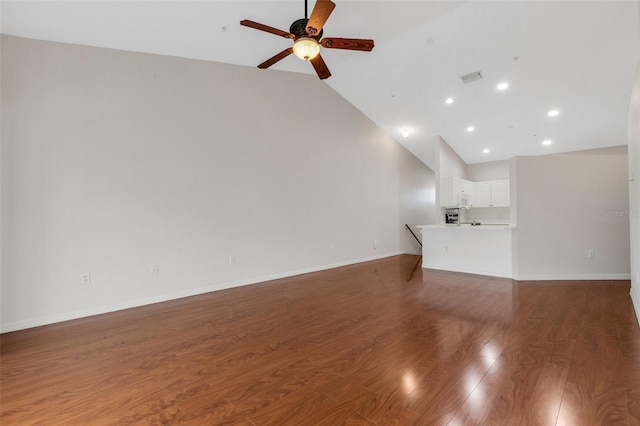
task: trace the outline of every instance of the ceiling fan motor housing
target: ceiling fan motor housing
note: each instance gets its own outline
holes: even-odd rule
[[[322,37],[323,29],[321,29],[319,33],[313,35],[308,33],[306,29],[307,24],[309,19],[303,18],[295,21],[291,24],[289,31],[292,34],[297,38],[302,37],[309,37],[318,40]]]

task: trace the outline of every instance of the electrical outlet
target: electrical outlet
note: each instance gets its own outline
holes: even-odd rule
[[[594,258],[594,251],[593,249],[589,249],[587,255],[588,258]]]
[[[151,268],[151,273],[152,275],[156,275],[159,274],[159,265],[152,265]]]
[[[236,263],[236,261],[235,256],[231,255],[233,256],[229,256],[229,264],[232,265]]]
[[[81,283],[84,284],[90,284],[91,282],[91,278],[90,274],[82,274],[80,278]]]
[[[374,240],[373,243],[373,248],[374,250],[377,249],[378,244],[377,240]]]

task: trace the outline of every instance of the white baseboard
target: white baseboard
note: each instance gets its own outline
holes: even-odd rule
[[[518,281],[561,281],[584,280],[630,280],[631,276],[630,274],[536,274],[514,275],[499,272],[478,270],[461,268],[449,269],[439,267],[437,268],[423,264],[421,268],[430,269],[443,270],[447,271],[464,273],[505,278],[509,278]]]
[[[630,280],[631,276],[630,274],[520,274],[513,277],[514,280],[521,281],[542,281],[565,280]]]
[[[53,315],[0,324],[0,333],[4,333],[72,320],[152,304],[216,291],[284,278],[361,263],[404,254],[401,250],[380,255],[317,266],[236,281],[216,284],[209,286],[197,288],[128,301],[120,303],[96,307]]]
[[[421,268],[426,269],[440,270],[454,272],[473,274],[477,275],[490,276],[502,278],[507,278],[511,279],[512,278],[511,274],[507,273],[491,271],[479,270],[470,269],[462,268],[449,269],[440,267],[437,268],[432,266],[428,266],[423,264]]]

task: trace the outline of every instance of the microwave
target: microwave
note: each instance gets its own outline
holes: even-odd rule
[[[463,208],[467,208],[467,210],[470,206],[470,197],[469,193],[466,193],[462,191],[458,192],[458,198],[457,203],[458,207]]]

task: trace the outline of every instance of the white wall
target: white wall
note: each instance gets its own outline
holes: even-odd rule
[[[625,213],[628,209],[627,146],[541,156],[516,158],[517,210],[517,279],[628,279],[630,274],[629,259],[629,220]],[[587,258],[588,249],[594,250],[594,258]]]
[[[412,195],[434,184],[433,173],[317,77],[199,61],[39,41],[2,36],[2,182],[2,217],[1,328],[8,331],[193,294],[400,253],[409,243],[403,223],[427,222],[434,209],[433,197]],[[80,275],[88,273],[92,277],[89,286],[80,284]],[[151,273],[152,264],[160,267],[157,276]]]
[[[436,181],[434,172],[407,150],[399,150],[398,163],[402,191],[400,191],[400,216],[404,221],[401,225],[408,225],[420,241],[422,236],[416,226],[437,223],[437,218],[435,206]],[[413,254],[421,254],[421,249],[409,231],[400,236],[401,242],[401,248],[403,252]]]
[[[629,217],[631,248],[630,247],[631,257],[631,279],[632,283],[631,294],[634,304],[636,312],[636,316],[640,324],[640,61],[639,61],[634,85],[630,102],[628,117],[628,126],[629,176]]]
[[[495,161],[483,163],[468,164],[466,167],[466,175],[468,180],[476,182],[479,181],[485,181],[505,179],[510,179],[510,162],[506,159],[501,161]]]
[[[438,136],[435,142],[435,156],[436,168],[435,173],[437,185],[436,198],[436,203],[439,212],[441,204],[440,201],[440,193],[452,192],[452,182],[451,178],[455,177],[458,178],[466,179],[466,164],[444,139]],[[440,222],[444,218],[439,218]]]

